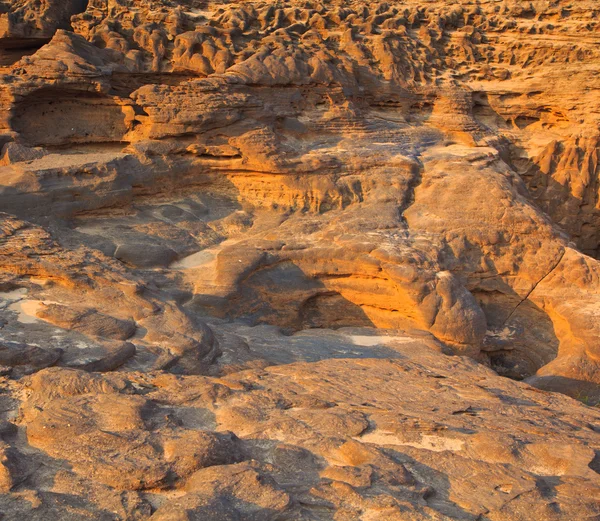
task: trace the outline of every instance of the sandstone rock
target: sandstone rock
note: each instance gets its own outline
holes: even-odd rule
[[[176,253],[171,249],[149,244],[127,244],[118,246],[115,252],[115,258],[139,268],[145,268],[158,266],[165,267],[172,263],[176,258]]]
[[[61,357],[62,351],[58,349],[45,349],[32,345],[9,342],[0,345],[0,364],[10,367],[24,374],[28,374],[55,364]]]
[[[173,464],[175,473],[180,476],[185,476],[200,468],[230,464],[242,459],[236,436],[231,433],[219,434],[207,431],[187,431],[180,436],[165,440],[163,447],[165,460]]]
[[[2,150],[2,156],[0,160],[0,164],[5,165],[26,161],[31,161],[43,157],[47,154],[42,148],[31,148],[13,143],[7,143]]]
[[[83,353],[75,354],[68,354],[62,358],[62,363],[68,367],[90,371],[104,372],[114,370],[120,367],[128,360],[135,355],[136,349],[134,344],[128,342],[118,343],[102,342],[86,349]]]
[[[290,507],[290,496],[278,488],[273,480],[260,474],[249,465],[243,463],[236,466],[223,466],[200,470],[191,476],[186,483],[186,489],[195,494],[205,494],[210,497],[220,497],[227,498],[240,515],[247,519],[274,519]],[[174,507],[169,506],[169,511]]]
[[[0,510],[6,519],[270,519],[335,520],[530,519],[596,519],[598,510],[598,413],[592,408],[600,399],[600,227],[597,8],[592,1],[372,2],[233,2],[101,0],[0,1],[0,148],[0,343]]]
[[[64,328],[82,332],[91,336],[107,338],[118,340],[126,340],[132,336],[135,332],[135,323],[130,320],[122,320],[100,313],[93,309],[87,310],[77,310],[64,306],[53,304],[49,304],[38,311],[37,316],[51,322]]]
[[[74,15],[85,11],[87,4],[84,0],[69,0],[65,2],[54,0],[41,4],[27,0],[19,0],[15,2],[2,2],[1,10],[2,16],[0,20],[2,30],[0,38],[15,39],[38,38],[42,39],[51,37],[58,28],[70,28],[70,18]]]
[[[22,476],[19,476],[18,462],[19,454],[17,453],[9,447],[2,447],[0,450],[0,490],[4,493],[9,493],[12,488],[17,484]]]
[[[22,412],[27,422],[27,435],[29,443],[55,456],[66,458],[83,474],[107,485],[121,489],[132,490],[164,486],[171,480],[187,476],[199,468],[231,463],[241,458],[236,436],[232,435],[188,430],[168,427],[161,432],[153,432],[153,416],[159,412],[155,405],[142,397],[118,393],[119,387],[104,379],[95,377],[90,378],[72,370],[63,374],[57,370],[51,373],[38,373],[32,380],[32,388],[36,389],[44,380],[58,378],[61,385],[70,380],[70,386],[57,388],[54,395],[41,397],[36,393],[31,401],[24,405]]]

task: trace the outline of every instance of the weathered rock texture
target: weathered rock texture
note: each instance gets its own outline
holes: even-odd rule
[[[600,519],[600,413],[564,395],[591,405],[600,402],[600,78],[600,9],[592,0],[340,2],[220,2],[193,0],[0,0],[0,366],[1,380],[0,509],[4,519],[241,520],[531,520]]]

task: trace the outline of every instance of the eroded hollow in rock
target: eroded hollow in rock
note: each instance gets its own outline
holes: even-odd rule
[[[79,1],[75,1],[74,7],[75,9],[75,13],[73,14],[78,14],[82,13],[86,11],[89,3],[89,0],[77,0]]]
[[[0,40],[0,67],[7,67],[12,65],[19,61],[22,58],[33,54],[50,41],[50,39],[38,38],[9,38]]]
[[[44,88],[25,96],[17,105],[13,113],[12,126],[19,134],[22,142],[29,146],[57,146],[73,144],[90,143],[122,142],[129,128],[133,109],[127,105],[119,105],[118,99],[95,93],[49,88]]]

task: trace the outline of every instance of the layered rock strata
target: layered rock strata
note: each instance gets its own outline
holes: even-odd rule
[[[0,361],[6,404],[0,479],[6,493],[0,501],[8,519],[328,519],[527,519],[533,509],[544,519],[593,519],[598,515],[598,413],[552,390],[592,405],[600,401],[600,222],[598,79],[598,7],[587,1],[377,2],[233,2],[101,0],[36,2],[0,2],[0,263]]]

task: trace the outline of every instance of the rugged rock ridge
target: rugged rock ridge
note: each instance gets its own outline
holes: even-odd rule
[[[598,515],[597,412],[542,390],[557,390],[590,403],[600,400],[600,257],[599,118],[597,110],[598,10],[591,2],[334,2],[234,3],[113,0],[63,1],[0,3],[0,133],[1,285],[3,302],[0,359],[6,379],[6,423],[5,508],[11,517],[135,519],[523,519],[539,508],[545,519],[592,519]],[[507,381],[470,359],[445,355],[464,355],[538,389]],[[485,476],[485,484],[465,484],[465,474]],[[37,494],[37,508],[25,505],[29,493]]]
[[[575,309],[563,299],[565,291],[574,292],[579,280],[597,280],[597,264],[573,250],[568,239],[577,241],[585,253],[595,253],[598,242],[597,138],[597,118],[584,91],[571,88],[564,94],[564,68],[595,62],[595,51],[586,38],[574,47],[571,35],[584,29],[592,42],[594,23],[587,10],[569,11],[559,5],[525,11],[509,3],[422,8],[415,4],[365,6],[275,6],[264,4],[229,5],[203,11],[197,6],[93,2],[71,22],[78,34],[58,30],[51,43],[13,67],[4,86],[7,103],[6,137],[16,141],[5,150],[8,176],[6,209],[26,218],[49,213],[66,219],[106,207],[129,207],[137,198],[159,193],[167,186],[190,192],[198,185],[238,206],[245,231],[233,240],[231,231],[211,229],[201,240],[204,247],[221,242],[210,281],[180,272],[198,310],[221,316],[243,316],[296,329],[307,323],[348,325],[409,326],[429,330],[460,351],[475,355],[483,350],[515,377],[530,376],[552,361],[552,375],[596,382],[597,297],[587,281],[574,299],[588,303]],[[154,258],[139,259],[138,244],[113,243],[104,252],[143,268],[165,266],[195,250],[192,239],[151,245]],[[283,306],[276,291],[262,291],[267,278],[282,277],[297,281],[295,304]],[[567,261],[583,268],[577,279],[550,288],[545,282],[556,271],[573,272]],[[468,188],[476,196],[464,205],[460,194]],[[259,211],[266,223],[267,233],[254,223]],[[545,45],[538,40],[545,35],[561,34]],[[138,225],[165,228],[166,222],[160,221]],[[352,235],[345,233],[345,223],[354,222]],[[231,268],[232,257],[240,257],[241,265]],[[563,332],[562,322],[579,325]]]

